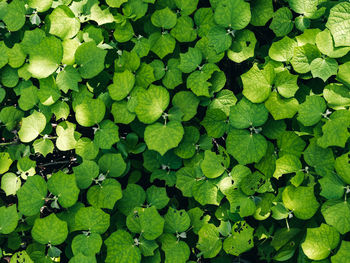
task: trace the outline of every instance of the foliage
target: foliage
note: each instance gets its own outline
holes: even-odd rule
[[[346,197],[350,192],[350,1],[308,0],[64,0],[2,0],[0,7],[0,257],[9,262],[111,262],[115,263],[162,262],[349,262],[350,204]]]

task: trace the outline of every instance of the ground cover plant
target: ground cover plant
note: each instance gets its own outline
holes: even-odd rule
[[[349,143],[350,111],[350,1],[318,0],[108,0],[1,0],[0,8],[0,262],[106,262],[110,263],[255,262],[350,262],[350,205],[346,197],[350,192],[350,162]]]

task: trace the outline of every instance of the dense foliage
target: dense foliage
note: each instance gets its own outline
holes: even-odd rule
[[[247,262],[350,262],[350,203],[346,200],[350,190],[350,52],[350,1],[318,0],[107,0],[0,0],[0,139],[0,258],[6,262],[114,262],[118,263]]]

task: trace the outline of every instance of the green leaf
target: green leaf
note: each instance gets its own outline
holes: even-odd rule
[[[209,41],[210,46],[213,46],[214,50],[218,53],[224,52],[225,51],[229,49],[232,43],[232,39],[231,36],[224,27],[217,26],[213,26],[209,31],[207,36]]]
[[[276,92],[272,92],[269,97],[267,101],[265,102],[265,106],[268,110],[275,120],[279,120],[283,119],[292,118],[297,113],[299,105],[297,100],[295,98],[285,99],[281,98],[281,96]]]
[[[322,126],[322,130],[323,134],[317,141],[318,145],[324,148],[331,146],[338,146],[344,148],[347,141],[350,136],[350,134],[347,128],[350,123],[350,117],[347,111],[337,111],[331,115],[329,120]],[[341,113],[344,113],[344,116],[341,115]],[[336,114],[339,113],[338,115]]]
[[[247,131],[247,130],[234,130],[229,131],[226,141],[226,146],[227,152],[233,156],[239,163],[244,165],[249,163],[258,162],[265,155],[267,148],[267,141],[262,135]]]
[[[119,153],[106,153],[99,159],[98,164],[102,173],[108,174],[108,176],[115,177],[120,177],[124,172],[126,168],[126,164],[121,154]]]
[[[350,46],[350,31],[349,27],[350,23],[350,3],[346,2],[343,2],[336,5],[331,8],[330,12],[326,26],[330,31],[333,37],[335,47],[346,46]]]
[[[304,253],[309,259],[314,260],[321,260],[327,258],[331,252],[331,250],[336,248],[339,242],[340,236],[336,229],[326,224],[322,223],[320,227],[312,228],[308,228],[305,240],[301,245],[302,249]]]
[[[137,93],[137,105],[135,111],[139,120],[144,123],[149,124],[154,122],[160,117],[161,117],[165,109],[168,107],[170,98],[168,91],[164,88],[160,86],[151,85],[147,90],[143,90]]]
[[[338,176],[347,184],[349,184],[350,182],[350,173],[349,175],[350,167],[349,162],[350,156],[349,158],[349,153],[346,153],[336,158],[334,167],[336,171]]]
[[[320,195],[330,200],[331,199],[338,199],[343,197],[345,189],[343,181],[335,174],[330,174],[321,178],[319,181],[321,188],[321,190]]]
[[[308,43],[307,44],[300,46],[295,47],[294,50],[293,59],[292,57],[291,63],[295,71],[302,74],[307,73],[311,70],[311,63],[316,59],[320,57],[320,53],[316,46]]]
[[[176,40],[168,33],[162,33],[156,32],[152,34],[151,34],[149,38],[149,42],[151,47],[151,51],[157,55],[160,59],[162,59],[167,55],[173,52],[175,48],[176,42]]]
[[[20,189],[21,185],[21,181],[19,177],[18,177],[13,173],[7,173],[1,176],[1,188],[6,194],[6,196],[13,195],[15,195],[18,190]]]
[[[272,21],[269,27],[275,34],[278,37],[286,36],[287,35],[292,31],[293,27],[293,23],[292,21],[293,15],[289,8],[287,7],[281,7],[275,12],[273,16]]]
[[[131,232],[137,233],[141,233],[144,238],[148,240],[153,240],[159,237],[163,233],[164,223],[164,219],[159,214],[156,208],[154,207],[143,208],[139,207],[133,209],[133,210],[127,218],[126,220],[126,224],[128,228]]]
[[[79,32],[80,28],[80,23],[79,19],[75,17],[74,13],[68,7],[64,5],[62,5],[55,8],[50,15],[47,16],[47,19],[49,27],[49,33],[53,35],[55,35],[61,38],[61,39],[72,38]]]
[[[250,216],[254,214],[256,210],[256,206],[254,200],[250,197],[244,194],[240,189],[232,187],[230,187],[225,193],[226,197],[228,200],[230,204],[230,212],[233,213],[239,213],[239,214],[242,218],[248,216]]]
[[[164,125],[158,122],[147,126],[145,130],[144,136],[146,144],[148,149],[158,151],[162,156],[169,150],[178,146],[181,141],[184,134],[184,130],[180,122],[172,121]]]
[[[215,9],[214,18],[216,23],[221,26],[225,27],[229,27],[235,30],[239,30],[245,28],[249,23],[251,19],[251,15],[250,4],[242,0],[221,0]]]
[[[88,79],[97,76],[104,68],[104,63],[107,52],[106,50],[103,50],[97,47],[94,41],[90,41],[82,44],[78,47],[75,53],[75,61],[79,66],[78,70],[82,78]]]
[[[339,263],[344,262],[344,259],[349,258],[350,254],[349,252],[350,250],[350,243],[349,241],[345,241],[343,240],[339,249],[335,255],[331,256],[331,262],[334,263]]]
[[[310,187],[303,186],[295,187],[289,184],[284,190],[282,194],[282,199],[284,204],[287,209],[292,210],[296,218],[300,219],[305,220],[309,219],[315,214],[319,207],[319,203],[318,203],[314,194],[314,190],[312,186]]]
[[[234,128],[239,129],[244,129],[252,126],[257,127],[262,126],[267,120],[268,116],[268,112],[264,105],[265,104],[256,104],[252,103],[248,100],[246,98],[242,98],[238,103],[230,108],[230,123]]]
[[[195,28],[194,27],[194,23],[191,17],[183,15],[184,16],[180,16],[177,20],[176,26],[170,32],[173,37],[179,42],[191,42],[197,39],[197,32]],[[191,3],[193,2],[188,2]]]
[[[316,36],[316,44],[321,53],[327,55],[328,57],[335,58],[342,57],[346,55],[349,51],[350,47],[335,47],[334,44],[333,38],[329,30],[325,29],[324,31],[319,32]]]
[[[65,208],[72,206],[77,202],[79,193],[79,189],[76,184],[75,174],[65,174],[64,172],[60,171],[58,172],[53,174],[49,179],[47,183],[48,190],[54,195],[58,197],[58,201],[61,206]]]
[[[350,87],[350,77],[348,76],[348,72],[350,68],[350,62],[347,62],[339,66],[339,70],[337,75],[337,79],[347,86]]]
[[[96,132],[94,136],[94,143],[101,149],[111,149],[113,145],[119,141],[119,127],[109,120],[106,120],[102,121],[99,128]]]
[[[94,179],[99,175],[99,168],[97,164],[93,161],[88,160],[84,160],[80,165],[73,167],[73,170],[76,178],[77,186],[81,189],[85,189],[89,187]]]
[[[142,187],[138,185],[134,184],[128,184],[126,188],[126,189],[123,190],[123,195],[122,199],[117,202],[117,207],[120,212],[126,216],[128,216],[135,207],[138,207],[143,205],[146,199],[146,194]]]
[[[301,170],[302,168],[301,162],[297,156],[289,154],[285,154],[276,160],[276,167],[273,176],[277,179],[278,179],[283,175],[285,174],[297,172]]]
[[[209,106],[208,109],[219,109],[223,111],[228,117],[229,115],[231,106],[233,106],[236,104],[237,100],[236,96],[234,94],[231,90],[224,89],[217,94],[215,99],[213,100],[212,101]]]
[[[188,260],[190,256],[190,250],[188,246],[185,242],[181,241],[178,241],[174,235],[169,234],[165,234],[161,236],[160,240],[162,244],[162,250],[164,251],[165,255],[165,260],[164,262],[168,263],[173,262],[177,262],[182,263],[189,262]]]
[[[98,2],[91,7],[90,11],[91,13],[89,17],[91,21],[92,20],[94,21],[99,25],[107,24],[109,23],[113,23],[115,20],[112,14],[110,13],[109,8],[103,9],[98,5]]]
[[[265,101],[269,96],[271,92],[272,82],[273,82],[274,74],[273,68],[269,67],[266,67],[261,71],[255,63],[251,69],[247,72],[241,75],[243,86],[243,95],[253,103],[260,103]]]
[[[61,41],[53,36],[49,36],[51,37],[46,37],[41,40],[38,44],[33,44],[29,50],[29,65],[27,70],[30,72],[33,77],[41,79],[41,78],[45,78],[49,76],[56,71],[63,57],[63,50]]]
[[[180,10],[180,13],[183,15],[190,15],[195,11],[196,11],[199,0],[188,1],[186,0],[174,0],[174,1],[176,5]]]
[[[125,70],[125,71],[121,73],[115,72],[113,78],[113,84],[109,85],[108,88],[109,93],[112,99],[115,100],[119,101],[123,99],[128,96],[130,92],[133,88],[135,83],[135,75],[131,72],[129,70]]]
[[[128,2],[128,0],[107,0],[106,2],[109,6],[114,8],[118,8],[124,3]]]
[[[319,96],[307,96],[305,102],[300,105],[298,111],[298,121],[302,123],[305,126],[312,126],[318,123],[321,119],[323,114],[327,107],[327,106],[323,98]]]
[[[208,109],[204,118],[201,123],[201,125],[205,128],[208,135],[209,136],[216,138],[223,136],[227,129],[227,117],[225,113],[222,110],[218,109]]]
[[[129,233],[124,230],[118,230],[113,233],[106,239],[105,243],[107,247],[107,257],[105,261],[107,263],[112,263],[116,262],[123,263],[137,263],[141,262],[141,255],[140,251],[138,247],[134,245],[134,241],[132,237]]]
[[[75,147],[76,154],[80,156],[84,159],[89,160],[94,159],[97,155],[99,150],[97,145],[87,137],[82,137],[84,138],[80,138],[77,142],[74,137],[74,142],[72,141],[73,146],[74,144],[73,148]],[[68,134],[67,133],[68,136],[67,137],[70,135]],[[61,137],[60,135],[59,139]]]
[[[12,205],[8,207],[2,206],[0,208],[0,233],[3,234],[9,234],[15,230],[18,224],[19,217],[17,212],[17,208],[16,205]]]
[[[251,7],[252,17],[250,23],[254,26],[264,26],[272,17],[274,13],[273,5],[272,0],[256,0],[251,3]]]
[[[135,119],[136,115],[136,114],[129,111],[127,106],[127,102],[124,100],[125,101],[115,102],[112,105],[111,114],[113,115],[114,121],[115,123],[128,124],[132,122]]]
[[[79,234],[74,237],[71,245],[73,254],[76,255],[80,253],[88,257],[89,256],[95,256],[95,254],[99,253],[102,245],[102,239],[100,235],[95,233],[93,233],[89,235]]]
[[[167,212],[164,217],[165,221],[164,230],[164,232],[169,233],[180,233],[184,232],[190,227],[191,221],[189,216],[185,210],[176,210],[170,207],[169,208]]]
[[[272,44],[269,50],[269,55],[272,59],[277,61],[282,62],[290,61],[293,56],[294,52],[294,48],[297,46],[297,42],[287,36],[285,36],[285,37],[278,41],[272,43]]]
[[[151,21],[154,26],[166,29],[170,29],[174,27],[175,26],[177,21],[177,17],[175,13],[167,7],[165,8],[160,10],[156,10],[152,15],[151,17]]]
[[[78,231],[79,230],[87,230],[91,232],[92,233],[103,234],[107,230],[110,225],[110,215],[102,211],[101,209],[90,206],[90,207],[81,207],[75,215],[75,223]]]
[[[67,66],[63,70],[59,72],[56,78],[56,83],[58,88],[62,90],[65,94],[66,93],[70,90],[77,91],[79,91],[78,87],[78,83],[82,80],[80,75],[77,70],[77,69],[72,66]]]
[[[101,122],[103,119],[105,115],[106,108],[104,102],[100,99],[92,99],[86,98],[83,102],[77,105],[75,109],[76,114],[75,115],[77,122],[82,126],[86,127],[90,127]]]
[[[33,239],[39,243],[44,244],[58,245],[62,243],[66,240],[68,234],[68,230],[67,223],[61,220],[53,213],[43,218],[37,218],[34,223],[34,225],[31,232]]]
[[[113,33],[114,38],[119,42],[121,43],[129,41],[134,35],[134,31],[132,26],[130,22],[126,20],[125,24],[116,24],[116,27]]]
[[[14,0],[9,4],[5,5],[5,11],[4,15],[0,15],[2,16],[1,18],[5,23],[8,31],[17,31],[21,29],[25,23],[25,15],[26,13],[25,2],[21,0]]]
[[[9,153],[5,152],[0,152],[0,174],[2,174],[8,171],[10,167],[13,162],[13,161],[10,157]]]
[[[310,64],[311,72],[314,78],[318,77],[322,79],[326,83],[327,79],[333,75],[337,75],[338,68],[338,64],[336,60],[331,58],[324,58],[326,59],[318,58],[314,59]]]
[[[306,144],[302,137],[299,137],[296,132],[290,131],[286,131],[282,133],[281,134],[277,140],[277,145],[279,149],[279,154],[278,152],[279,157],[281,157],[287,154],[296,155],[294,156],[300,157],[302,154]]]
[[[198,179],[202,177],[202,174],[199,169],[197,169],[190,167],[182,167],[181,169],[176,172],[176,187],[181,190],[183,196],[188,197],[192,197],[192,188]]]
[[[57,133],[58,137],[56,140],[56,146],[59,150],[64,151],[66,151],[74,149],[76,145],[79,138],[78,134],[75,133],[75,124],[69,123],[71,122],[65,121],[67,122],[62,122],[57,125],[56,130],[56,135]]]
[[[101,185],[97,185],[90,187],[87,193],[87,199],[89,203],[93,206],[98,208],[102,208],[113,209],[114,206],[117,201],[122,198],[122,191],[120,183],[117,180],[113,179],[107,179],[103,181]]]
[[[35,175],[28,178],[25,184],[17,191],[18,203],[18,210],[23,214],[27,216],[31,216],[39,213],[40,209],[44,204],[47,193],[47,186],[45,181],[40,175]]]
[[[255,47],[257,42],[255,35],[252,31],[245,29],[235,33],[235,40],[232,45],[230,49],[227,52],[227,54],[228,58],[237,63],[240,63],[254,56]]]
[[[226,238],[223,244],[223,249],[224,249],[226,253],[231,254],[235,256],[238,256],[243,253],[249,250],[254,247],[253,235],[254,229],[250,226],[249,226],[247,222],[243,221],[238,221],[232,226],[232,230],[231,231],[232,235]]]
[[[180,91],[175,94],[172,99],[172,104],[180,109],[184,114],[182,118],[183,121],[188,121],[194,117],[196,115],[198,106],[200,101],[191,91]]]
[[[201,51],[197,48],[191,48],[190,46],[187,53],[180,53],[180,60],[179,69],[184,73],[189,73],[193,72],[196,68],[200,66],[202,61],[202,55]]]
[[[28,3],[28,4],[31,8],[35,9],[39,12],[44,12],[50,9],[52,5],[53,1],[54,0],[29,0]]]
[[[213,258],[217,256],[217,255],[220,251],[222,247],[222,242],[219,236],[219,232],[215,225],[211,224],[205,224],[199,231],[198,233],[199,239],[196,247],[200,250],[204,258]]]
[[[204,175],[208,178],[216,178],[220,176],[225,171],[225,167],[222,164],[222,160],[221,156],[215,155],[217,154],[208,150],[205,153],[204,158],[200,165],[201,169],[202,170]]]
[[[196,180],[192,187],[192,193],[195,200],[202,205],[205,205],[210,204],[218,206],[219,205],[222,198],[223,198],[223,194],[219,191],[218,187],[211,181],[207,179],[203,178],[200,179],[202,180]]]
[[[331,149],[324,149],[317,145],[316,140],[316,139],[312,140],[311,140],[309,145],[304,152],[304,159],[308,165],[309,165],[315,168],[316,172],[322,176],[324,176],[328,174],[332,174],[334,169],[334,158],[333,153]]]
[[[323,204],[321,210],[323,216],[325,220],[328,225],[332,226],[339,231],[340,234],[344,234],[350,231],[350,206],[348,202],[341,200],[329,200]]]
[[[169,198],[167,195],[166,188],[164,187],[158,187],[154,185],[153,185],[146,190],[147,199],[147,203],[151,206],[155,206],[157,210],[159,210],[165,207],[168,203],[170,199]]]
[[[26,55],[22,49],[20,44],[16,43],[12,48],[7,51],[9,65],[13,68],[18,68],[23,65],[23,64],[25,61]]]
[[[10,131],[14,129],[17,125],[17,124],[22,118],[24,114],[22,111],[12,106],[8,106],[10,107],[5,107],[1,109],[0,114],[0,121],[5,125],[6,129]],[[1,168],[0,170],[1,172]]]
[[[285,98],[289,98],[294,97],[295,93],[297,92],[299,88],[297,83],[298,79],[298,75],[294,75],[289,73],[289,71],[285,69],[277,73],[275,79],[274,87],[277,88],[279,94]]]
[[[16,252],[12,255],[10,263],[33,263],[33,262],[25,250],[24,250]]]
[[[22,142],[30,142],[34,140],[44,129],[46,125],[46,119],[44,115],[40,112],[35,111],[30,115],[22,119],[22,123],[21,128],[18,133],[19,137]]]
[[[289,5],[293,11],[300,14],[305,15],[305,17],[312,17],[317,10],[317,6],[319,3],[319,2],[311,0],[289,0]]]

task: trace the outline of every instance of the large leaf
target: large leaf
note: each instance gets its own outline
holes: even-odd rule
[[[304,253],[309,259],[314,260],[320,260],[324,259],[328,257],[332,249],[336,248],[339,242],[340,236],[336,229],[326,224],[322,223],[320,227],[312,228],[308,228],[305,240],[301,245]]]
[[[292,210],[297,218],[305,220],[311,218],[315,214],[319,207],[319,203],[317,201],[315,196],[313,187],[307,187],[303,186],[295,187],[291,185],[284,189],[282,195],[282,199],[284,204],[288,209]]]
[[[19,218],[17,211],[17,206],[15,205],[13,205],[9,207],[1,206],[0,209],[0,233],[3,234],[9,234],[15,230],[17,226]]]
[[[250,4],[242,0],[221,0],[215,9],[214,18],[216,23],[224,27],[229,27],[235,30],[239,30],[244,28],[250,23],[251,17]]]
[[[35,175],[28,178],[25,184],[19,189],[17,193],[18,201],[18,209],[21,213],[25,215],[30,216],[34,215],[40,212],[40,208],[44,205],[47,192],[47,186],[45,181],[40,175]]]
[[[137,95],[137,105],[135,109],[136,114],[140,121],[147,124],[155,122],[163,113],[165,109],[166,109],[168,105],[170,100],[168,91],[164,88],[160,86],[151,85],[148,90],[140,91]]]
[[[154,150],[158,152],[163,155],[169,150],[178,146],[184,134],[184,129],[180,122],[172,121],[166,124],[157,123],[150,125],[146,127],[144,136],[146,144],[150,150]]]
[[[132,237],[129,233],[124,230],[118,230],[113,233],[106,239],[105,243],[107,247],[107,254],[106,263],[112,263],[116,262],[123,263],[139,263],[141,260],[141,254],[139,249],[134,245],[134,241]]]
[[[53,35],[55,35],[61,38],[61,39],[72,38],[79,32],[80,27],[80,23],[79,19],[75,17],[74,13],[68,7],[64,5],[61,5],[54,9],[51,14],[47,17],[48,21],[49,29],[49,33]]]
[[[62,46],[61,41],[53,36],[43,38],[38,44],[32,46],[29,51],[29,63],[28,70],[32,75],[34,77],[39,78],[45,78],[49,76],[56,71],[63,57],[63,50]]]
[[[330,13],[326,26],[330,31],[333,37],[334,41],[335,47],[346,46],[350,46],[350,10],[350,3],[346,2],[343,2],[338,4],[331,8]]]
[[[107,51],[101,49],[97,47],[93,40],[82,44],[78,47],[75,53],[75,61],[79,66],[78,70],[81,76],[86,79],[92,78],[98,75],[104,68],[104,63]]]
[[[247,164],[257,162],[264,156],[267,149],[267,141],[262,135],[247,131],[248,130],[231,130],[228,134],[226,141],[227,152],[233,156],[240,164]]]
[[[76,184],[75,174],[66,174],[61,171],[58,172],[53,174],[49,179],[47,184],[48,188],[49,191],[54,195],[58,197],[58,201],[61,206],[65,208],[72,206],[77,202],[79,193],[79,189]]]
[[[62,243],[66,240],[68,234],[68,230],[67,223],[61,220],[53,213],[48,216],[44,218],[37,218],[34,223],[34,225],[31,232],[33,239],[39,243],[44,244],[58,245]]]

